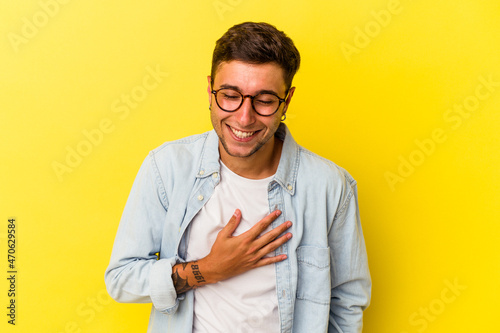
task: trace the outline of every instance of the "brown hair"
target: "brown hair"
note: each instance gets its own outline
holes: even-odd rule
[[[211,73],[212,83],[213,83],[217,69],[222,62],[228,62],[232,60],[237,60],[249,63],[260,64],[274,62],[278,64],[284,71],[284,80],[288,90],[291,86],[292,80],[300,65],[300,55],[292,40],[283,32],[278,30],[274,26],[267,23],[263,23],[246,22],[231,27],[217,42],[213,53]]]

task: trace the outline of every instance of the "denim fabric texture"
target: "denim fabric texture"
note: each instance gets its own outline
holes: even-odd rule
[[[371,281],[358,206],[356,182],[343,168],[297,145],[285,124],[281,124],[276,134],[284,143],[277,172],[268,186],[269,212],[278,209],[283,212],[273,224],[273,228],[290,219],[294,224],[288,231],[294,235],[289,241],[276,250],[276,254],[286,253],[289,258],[276,264],[276,282],[281,332],[338,332],[349,333],[362,331],[364,309],[369,305],[371,294]],[[191,332],[193,317],[193,290],[177,296],[171,277],[173,264],[184,262],[190,222],[211,196],[219,182],[220,167],[217,134],[213,131],[166,143],[151,152],[140,168],[124,210],[117,233],[109,265],[104,276],[108,292],[117,302],[153,303],[148,331],[152,333],[168,332],[183,333]]]

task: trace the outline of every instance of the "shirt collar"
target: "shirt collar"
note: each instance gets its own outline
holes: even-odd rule
[[[220,173],[219,154],[219,139],[215,131],[216,130],[212,130],[207,133],[207,137],[205,143],[203,147],[200,165],[198,169],[197,178],[203,178],[209,176],[215,173]]]
[[[283,123],[281,123],[276,133],[276,137],[284,141],[279,164],[275,175],[274,180],[288,192],[292,195],[294,195],[297,175],[299,164],[299,147],[293,138],[287,126]]]

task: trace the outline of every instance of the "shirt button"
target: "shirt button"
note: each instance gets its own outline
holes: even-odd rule
[[[290,189],[290,192],[293,188],[293,186],[289,184],[287,187],[289,191]]]
[[[204,173],[204,170],[201,170],[199,173],[199,175],[204,175],[205,171]]]
[[[202,201],[204,199],[203,195],[199,195],[198,198],[199,201]]]
[[[216,172],[212,175],[213,179],[216,179],[218,177],[218,173]]]

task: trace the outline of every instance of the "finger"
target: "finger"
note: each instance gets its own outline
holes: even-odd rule
[[[271,242],[288,229],[292,226],[292,222],[290,221],[286,221],[277,227],[260,236],[257,241],[258,241],[260,246],[263,247],[267,244]]]
[[[237,208],[234,213],[226,225],[221,231],[224,235],[228,237],[232,236],[239,224],[241,220],[241,211]]]
[[[281,214],[281,211],[277,210],[271,213],[265,217],[257,223],[250,229],[246,232],[244,233],[253,239],[257,238],[262,232],[268,228],[271,223],[277,219]]]
[[[292,238],[292,234],[290,233],[286,233],[286,234],[278,238],[264,246],[258,251],[258,256],[261,257],[261,258],[274,251],[285,243]]]
[[[283,260],[287,259],[287,255],[283,254],[281,255],[280,255],[272,257],[266,257],[261,259],[255,264],[255,268],[260,267],[271,264],[283,261]]]

